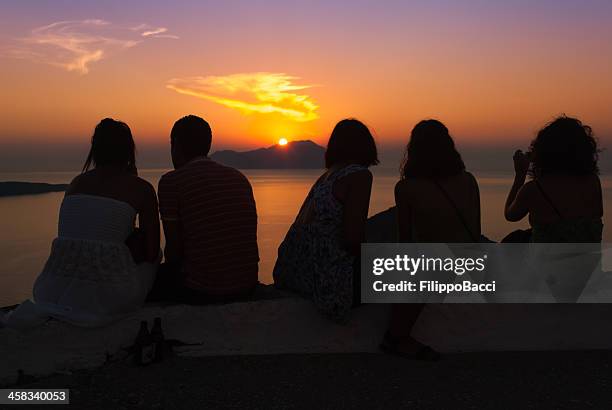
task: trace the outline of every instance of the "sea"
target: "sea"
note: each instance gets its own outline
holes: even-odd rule
[[[33,283],[46,261],[52,241],[57,233],[57,219],[63,193],[46,193],[46,194],[6,197],[0,198],[0,307],[18,303],[30,297]],[[272,272],[279,246],[310,188],[323,171],[319,170],[243,170],[253,187],[258,213],[258,243],[260,255],[259,280],[263,283],[272,283]],[[512,183],[512,175],[481,172],[474,172],[480,186],[483,234],[493,240],[499,240],[513,230],[527,227],[527,222],[509,223],[503,218],[503,207],[507,193]],[[394,206],[394,187],[399,178],[397,169],[375,167],[373,171],[374,179],[369,214],[373,215]],[[14,173],[0,172],[0,181],[18,181],[60,183],[68,183],[74,176],[76,172],[42,172]],[[604,196],[604,242],[612,242],[612,227],[605,222],[612,218],[612,176],[603,176],[602,181]],[[166,169],[140,169],[138,174],[156,186]]]

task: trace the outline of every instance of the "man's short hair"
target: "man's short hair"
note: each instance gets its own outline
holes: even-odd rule
[[[210,126],[205,120],[200,117],[193,115],[188,115],[176,121],[171,131],[171,144],[177,144],[184,155],[188,157],[193,157],[201,155],[207,155],[211,147],[212,133]]]

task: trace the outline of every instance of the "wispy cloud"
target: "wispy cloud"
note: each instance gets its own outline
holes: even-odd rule
[[[130,29],[133,31],[139,32],[142,37],[168,38],[173,39],[177,39],[180,37],[168,33],[168,29],[165,27],[154,27],[146,24],[142,24]]]
[[[144,24],[131,28],[119,26],[107,21],[98,19],[61,21],[33,29],[29,35],[17,40],[16,44],[9,49],[9,55],[16,58],[28,59],[37,62],[56,66],[82,74],[88,74],[91,64],[101,60],[119,51],[131,48],[150,38],[170,38],[175,39],[179,37],[167,33],[168,29],[164,27],[154,27]]]
[[[247,114],[255,113],[264,114],[277,113],[295,121],[304,122],[318,118],[317,110],[318,106],[309,96],[298,92],[313,87],[309,85],[298,85],[293,83],[300,78],[281,73],[257,72],[255,73],[242,73],[223,76],[217,76],[177,78],[171,80],[167,83],[167,87],[179,93],[211,101]]]

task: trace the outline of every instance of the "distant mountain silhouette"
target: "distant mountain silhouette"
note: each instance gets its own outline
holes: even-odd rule
[[[68,186],[67,184],[53,184],[41,183],[19,182],[9,181],[11,182],[0,182],[0,197],[22,195],[26,195],[39,194],[51,192],[64,192]]]
[[[284,146],[274,145],[267,148],[262,148],[250,151],[240,152],[229,150],[217,151],[211,155],[211,159],[225,165],[237,168],[246,169],[320,169],[324,167],[324,158],[325,148],[324,148],[309,140],[303,141],[293,141]]]

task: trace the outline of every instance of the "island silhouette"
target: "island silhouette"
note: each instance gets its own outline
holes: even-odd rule
[[[69,186],[66,184],[55,184],[41,183],[27,182],[10,181],[6,182],[0,182],[0,197],[9,196],[42,194],[52,192],[63,192]]]
[[[269,147],[240,152],[231,150],[223,150],[213,153],[210,157],[215,161],[228,166],[241,169],[320,169],[324,167],[324,160],[325,148],[309,140],[289,142],[285,145],[276,144]]]

